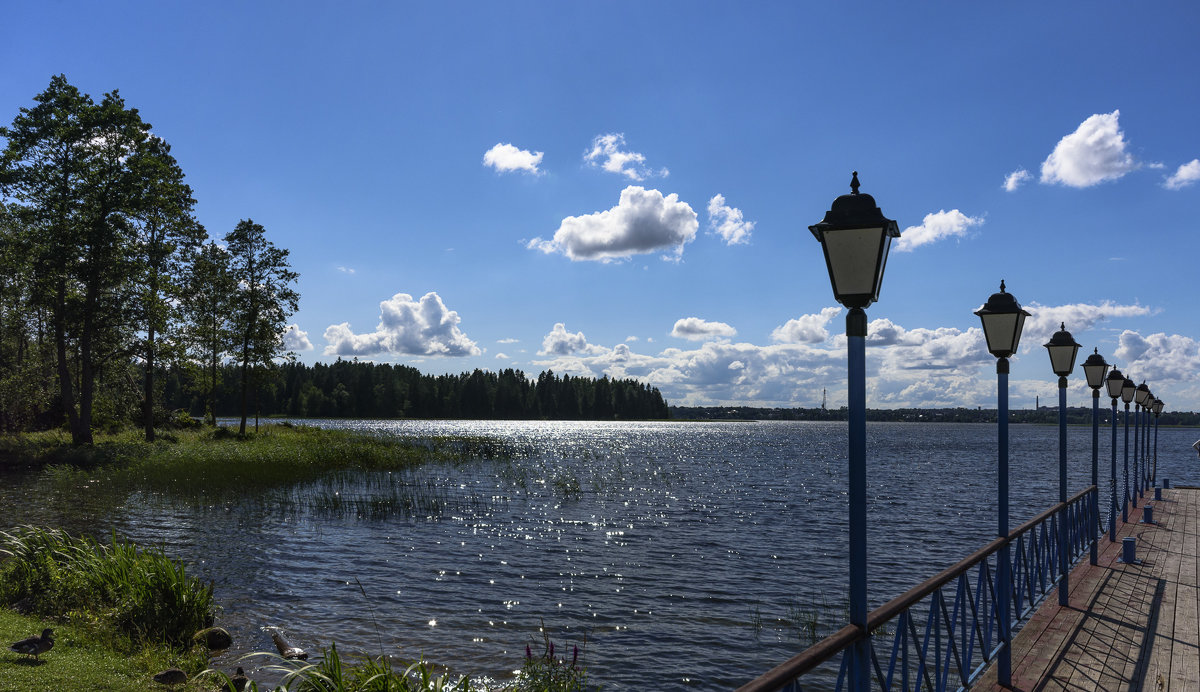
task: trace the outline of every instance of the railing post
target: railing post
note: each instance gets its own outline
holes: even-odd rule
[[[999,550],[997,565],[997,586],[996,591],[1000,647],[997,657],[997,672],[999,685],[1011,686],[1011,567],[1009,535],[1009,446],[1008,423],[1008,382],[1010,367],[1008,358],[997,358],[998,396],[998,537],[1006,540]]]

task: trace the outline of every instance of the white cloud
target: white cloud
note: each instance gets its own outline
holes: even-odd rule
[[[520,341],[515,338],[505,338],[497,341],[496,343],[501,344],[506,344],[504,345],[516,343]]]
[[[338,266],[337,269],[340,272],[352,275],[356,273],[355,269],[342,266]]]
[[[744,221],[743,214],[740,209],[727,206],[725,198],[720,194],[716,194],[710,200],[707,208],[710,227],[729,245],[744,244],[749,242],[751,232],[756,223]]]
[[[596,136],[593,140],[591,148],[584,153],[584,161],[594,167],[599,167],[609,172],[621,174],[635,181],[642,181],[651,176],[666,177],[670,173],[665,167],[656,172],[645,166],[645,157],[640,153],[622,150],[626,145],[623,133],[610,133]]]
[[[1166,178],[1163,184],[1167,189],[1178,190],[1190,185],[1200,179],[1200,159],[1195,159],[1182,165],[1170,176]]]
[[[1078,188],[1089,187],[1106,181],[1118,179],[1138,168],[1138,164],[1127,150],[1123,132],[1119,128],[1119,109],[1107,114],[1095,114],[1088,118],[1072,133],[1063,137],[1041,167],[1041,182],[1045,184],[1061,184]]]
[[[637,378],[658,388],[672,405],[820,406],[821,389],[827,387],[833,408],[845,404],[846,353],[843,329],[831,335],[828,326],[842,310],[832,307],[785,323],[772,333],[773,343],[763,345],[718,339],[649,354],[635,351],[636,344],[622,343],[609,347],[588,343],[581,333],[571,334],[558,324],[535,366],[562,374]],[[874,319],[868,326],[867,365],[868,406],[895,408],[910,407],[995,406],[995,359],[988,353],[981,328],[931,327],[906,328],[887,319]],[[1116,357],[1130,362],[1131,372],[1148,379],[1156,394],[1170,392],[1177,409],[1189,408],[1200,399],[1200,381],[1190,385],[1200,367],[1200,342],[1186,337],[1161,335],[1141,336],[1126,331]],[[1064,319],[1077,337],[1106,319],[1144,315],[1152,311],[1142,306],[1105,303],[1098,305],[1028,306],[1035,316],[1027,322],[1023,344],[1034,353],[1020,356],[1035,358],[1038,372],[1049,369],[1041,346]],[[1010,379],[1010,400],[1033,402],[1035,393],[1045,394],[1053,379]],[[1180,391],[1185,386],[1196,390],[1186,396]]]
[[[308,337],[308,333],[300,329],[297,324],[292,324],[287,326],[281,337],[284,349],[288,351],[308,351],[314,348]]]
[[[1025,354],[1042,347],[1064,323],[1068,331],[1076,335],[1088,330],[1099,323],[1109,319],[1147,316],[1154,312],[1151,308],[1139,305],[1123,305],[1105,301],[1099,304],[1071,304],[1055,306],[1044,306],[1034,302],[1024,306],[1032,315],[1025,320],[1021,341],[1021,351]]]
[[[661,250],[674,252],[663,258],[678,260],[682,255],[684,245],[694,239],[699,225],[696,213],[674,193],[664,197],[659,190],[647,190],[639,186],[628,186],[622,191],[617,206],[605,211],[565,218],[551,240],[536,238],[528,242],[527,247],[547,253],[561,253],[575,261],[585,260],[612,261]]]
[[[948,211],[942,210],[936,213],[930,213],[925,216],[921,225],[905,228],[896,244],[895,249],[901,252],[911,251],[917,247],[949,237],[960,237],[965,236],[968,229],[983,223],[983,218],[967,216],[957,209]]]
[[[567,332],[564,323],[556,323],[553,327],[551,332],[544,337],[542,349],[537,352],[541,355],[558,355],[563,356],[578,353],[591,353],[594,349],[588,344],[585,336],[582,332],[572,333]]]
[[[540,174],[539,166],[543,157],[543,152],[534,152],[520,149],[509,143],[497,143],[483,155],[483,165],[492,167],[499,172],[523,171],[535,175]]]
[[[701,341],[713,339],[730,338],[737,334],[736,329],[725,323],[708,321],[695,317],[690,317],[677,320],[671,332],[671,336],[688,340]]]
[[[1032,175],[1024,168],[1020,168],[1007,175],[1002,188],[1009,192],[1014,192],[1024,183],[1031,179]]]
[[[819,343],[829,339],[829,333],[827,327],[828,323],[841,312],[841,307],[824,307],[819,314],[807,314],[795,319],[788,320],[785,324],[778,327],[771,333],[770,338],[773,343]]]
[[[350,356],[371,356],[386,353],[397,355],[444,356],[474,356],[483,353],[459,328],[460,319],[457,312],[448,310],[436,292],[429,292],[416,302],[410,294],[399,293],[380,303],[380,321],[373,333],[355,334],[348,323],[330,325],[323,335],[328,344],[324,351],[325,355]]]
[[[507,355],[508,354],[503,353],[497,353],[495,357],[496,359],[503,360],[507,360],[511,358]]]

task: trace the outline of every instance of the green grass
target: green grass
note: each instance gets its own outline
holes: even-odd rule
[[[65,624],[43,618],[23,616],[5,608],[0,609],[0,692],[25,692],[33,690],[145,691],[160,687],[151,680],[154,673],[172,666],[195,670],[204,666],[204,654],[174,652],[162,647],[149,647],[132,654],[115,645],[111,636],[96,632],[92,626]],[[44,627],[53,627],[55,634],[55,647],[40,657],[41,663],[36,663],[7,650],[9,644],[27,637],[39,635]]]
[[[224,428],[179,431],[163,435],[155,443],[138,442],[136,433],[128,432],[102,438],[92,447],[72,448],[66,436],[55,432],[0,438],[0,458],[22,457],[28,465],[43,466],[53,483],[68,492],[85,484],[102,490],[137,491],[210,501],[221,498],[237,500],[275,489],[285,489],[327,478],[341,471],[405,471],[433,461],[460,463],[505,453],[487,439],[438,437],[425,440],[380,437],[339,430],[328,430],[279,424],[264,427],[260,433],[241,438]]]

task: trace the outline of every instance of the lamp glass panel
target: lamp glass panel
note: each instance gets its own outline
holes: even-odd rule
[[[1063,376],[1069,375],[1073,369],[1075,359],[1079,346],[1073,345],[1053,346],[1048,347],[1050,357],[1053,371],[1058,375]]]
[[[1114,377],[1112,378],[1106,379],[1106,383],[1109,396],[1112,398],[1118,398],[1122,396],[1122,391],[1124,383],[1124,378]]]
[[[1104,379],[1108,366],[1106,365],[1086,365],[1082,365],[1089,388],[1099,389],[1104,386]]]
[[[1132,381],[1127,379],[1122,387],[1121,394],[1122,401],[1127,404],[1133,401],[1134,398],[1135,386]]]
[[[993,354],[1003,354],[999,357],[1006,357],[1015,351],[1015,346],[1023,320],[1020,312],[1014,313],[997,313],[981,315],[981,318],[989,352]]]
[[[1148,389],[1144,388],[1136,389],[1134,394],[1135,400],[1138,405],[1143,405],[1150,393]]]
[[[827,230],[823,232],[822,237],[832,285],[836,297],[856,295],[875,295],[882,268],[880,261],[880,253],[885,241],[883,227],[874,228]]]

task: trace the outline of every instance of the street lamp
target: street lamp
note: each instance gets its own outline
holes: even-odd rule
[[[1092,524],[1094,530],[1099,521],[1098,506],[1098,427],[1099,423],[1098,416],[1100,392],[1105,383],[1105,375],[1109,366],[1105,360],[1098,352],[1098,348],[1094,348],[1094,353],[1088,356],[1082,366],[1088,385],[1092,390],[1093,405],[1092,410],[1092,484],[1095,489],[1091,502]],[[1098,563],[1098,541],[1092,540],[1090,555],[1090,563],[1094,565]]]
[[[861,630],[860,636],[850,650],[849,673],[851,691],[864,692],[870,687],[870,656],[867,623],[866,472],[865,343],[867,331],[866,307],[877,301],[892,239],[901,236],[897,222],[884,217],[871,195],[860,194],[856,170],[852,175],[851,194],[837,197],[822,221],[809,227],[815,238],[821,243],[835,299],[848,309],[846,324],[848,364],[848,425],[849,583],[849,622]]]
[[[1122,522],[1128,522],[1128,508],[1131,498],[1129,486],[1129,412],[1130,404],[1133,400],[1136,387],[1132,379],[1126,377],[1122,385],[1121,398],[1124,403],[1124,484],[1122,506]]]
[[[1067,498],[1067,447],[1066,443],[1067,429],[1066,403],[1068,383],[1067,376],[1072,372],[1078,350],[1080,346],[1066,329],[1063,322],[1060,328],[1045,345],[1049,354],[1053,372],[1058,375],[1059,403],[1059,502],[1065,506],[1059,514],[1059,564],[1061,575],[1061,582],[1059,590],[1059,603],[1063,606],[1069,605],[1068,562],[1068,547],[1069,539],[1067,515],[1065,505]]]
[[[1143,497],[1143,485],[1142,481],[1145,466],[1144,441],[1144,422],[1145,418],[1144,411],[1144,405],[1150,394],[1150,390],[1144,381],[1135,388],[1134,396],[1135,410],[1135,430],[1134,435],[1135,445],[1134,468],[1134,504],[1136,508],[1137,498]],[[1140,455],[1141,461],[1140,467],[1138,461]]]
[[[1031,314],[1023,309],[1014,297],[1006,291],[1002,279],[999,292],[991,295],[987,302],[974,313],[980,317],[989,352],[997,359],[996,369],[998,380],[998,536],[1005,540],[999,551],[997,559],[997,583],[996,592],[1000,646],[997,657],[998,682],[1004,686],[1011,686],[1011,570],[1010,547],[1007,541],[1009,534],[1008,378],[1010,370],[1009,358],[1017,351],[1025,319]]]
[[[1111,499],[1109,533],[1109,542],[1115,542],[1117,501],[1116,451],[1117,443],[1117,401],[1121,396],[1125,379],[1123,374],[1114,367],[1105,380],[1107,392],[1112,399],[1111,438],[1111,476],[1110,483]]]

